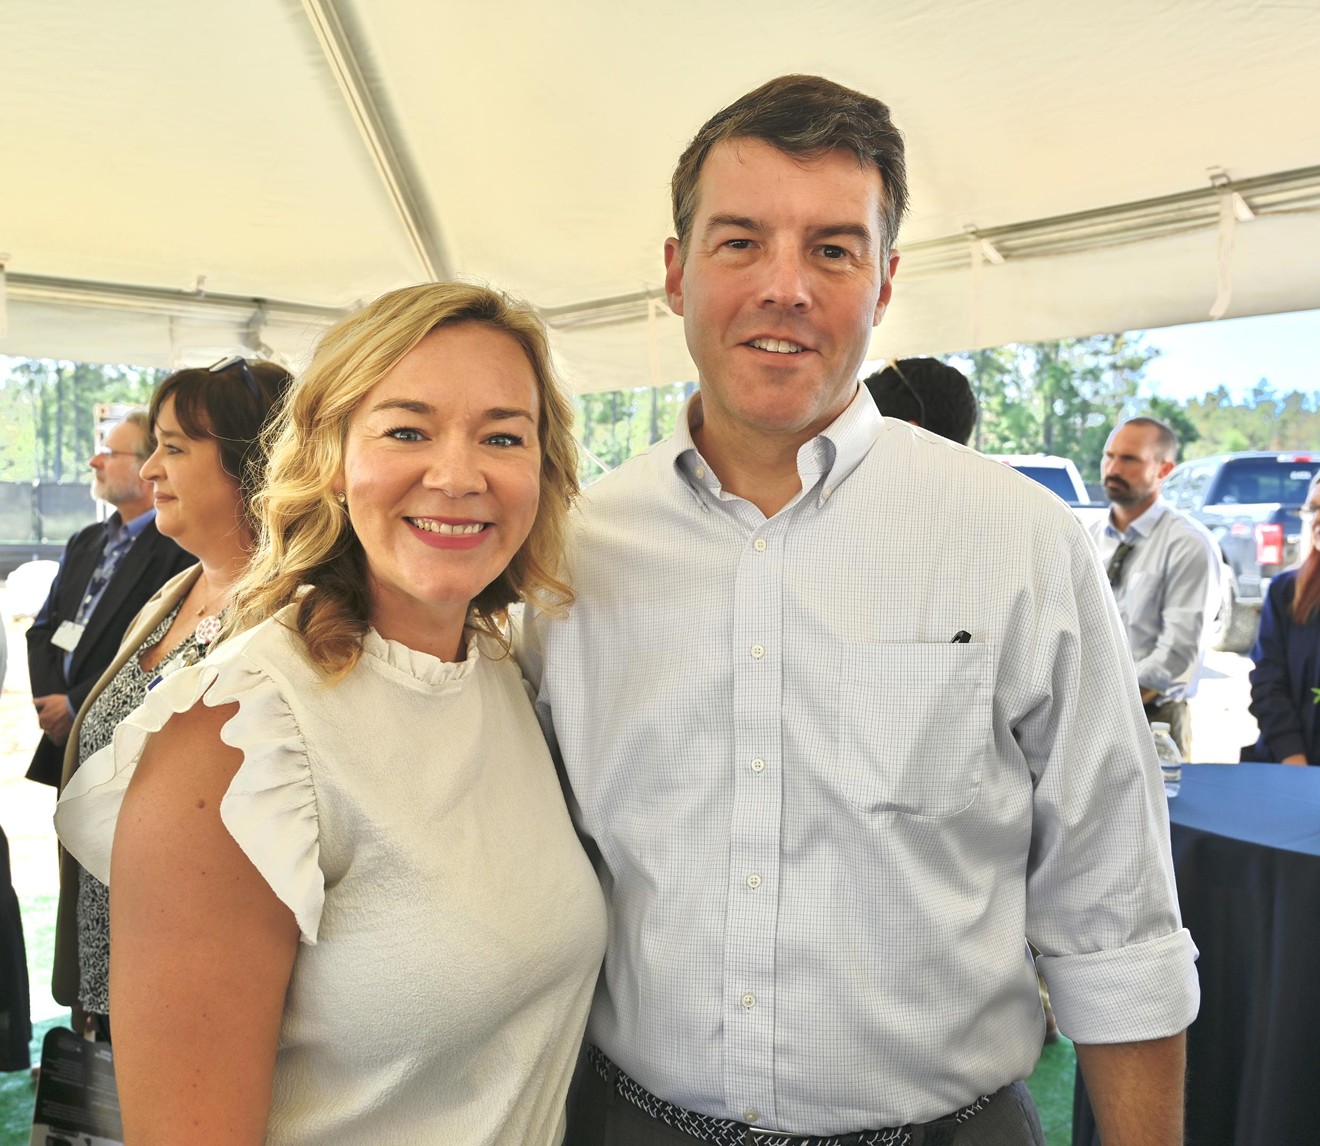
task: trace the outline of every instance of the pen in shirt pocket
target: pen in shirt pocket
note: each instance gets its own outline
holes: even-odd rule
[[[971,643],[971,634],[965,630],[958,630],[953,636],[950,643],[961,644]]]

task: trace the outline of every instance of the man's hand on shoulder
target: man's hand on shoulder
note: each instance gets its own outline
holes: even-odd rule
[[[70,711],[67,694],[53,694],[34,698],[33,702],[38,714],[39,725],[46,734],[56,745],[61,746],[65,744],[72,728],[73,716]]]

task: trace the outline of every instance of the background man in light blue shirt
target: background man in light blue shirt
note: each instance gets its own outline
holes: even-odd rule
[[[563,620],[531,615],[520,654],[571,786],[573,812],[609,898],[611,937],[566,1140],[573,1146],[767,1142],[1013,1146],[1042,1140],[1022,1082],[1037,1060],[1045,1027],[1027,939],[1036,945],[1062,1030],[1075,1040],[1107,1146],[1176,1142],[1181,1130],[1182,1033],[1198,1006],[1193,947],[1177,916],[1162,786],[1115,609],[1086,534],[1060,501],[972,451],[880,414],[856,375],[891,297],[906,190],[902,139],[881,102],[814,76],[772,80],[709,120],[680,159],[672,184],[676,235],[665,243],[667,301],[682,318],[701,384],[672,435],[588,490],[570,560],[577,602]]]
[[[1116,427],[1107,440],[1102,462],[1102,477],[1111,508],[1107,518],[1090,525],[1123,621],[1148,720],[1167,723],[1185,761],[1192,759],[1192,733],[1188,699],[1193,695],[1209,637],[1209,623],[1220,603],[1221,563],[1215,542],[1205,527],[1179,513],[1161,499],[1159,490],[1176,463],[1178,442],[1171,428],[1157,419],[1138,416]]]

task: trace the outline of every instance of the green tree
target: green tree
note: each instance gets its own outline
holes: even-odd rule
[[[973,444],[977,449],[992,454],[1045,453],[1072,458],[1088,481],[1098,480],[1100,460],[1108,433],[1118,419],[1140,412],[1139,391],[1145,368],[1157,353],[1141,344],[1141,334],[1127,333],[999,347],[945,357],[968,376],[982,409]]]
[[[1320,446],[1320,393],[1293,391],[1285,395],[1277,394],[1266,379],[1261,379],[1244,400],[1235,403],[1225,387],[1221,386],[1186,404],[1185,415],[1200,435],[1185,457],[1199,457],[1246,450],[1311,450]]]
[[[95,446],[97,404],[106,403],[145,404],[164,371],[128,366],[91,364],[58,360],[6,359],[0,372],[0,424],[10,445],[0,461],[0,479],[25,481],[34,479],[57,482],[90,477],[86,464]]]
[[[1171,399],[1155,396],[1149,399],[1145,414],[1163,420],[1173,431],[1179,440],[1181,459],[1190,456],[1188,452],[1192,444],[1200,440],[1200,431],[1184,407]]]
[[[690,382],[658,387],[643,387],[627,390],[582,394],[575,397],[575,414],[578,439],[587,456],[583,458],[579,474],[580,480],[586,483],[601,476],[602,467],[613,469],[630,457],[672,433],[680,411],[696,384]]]

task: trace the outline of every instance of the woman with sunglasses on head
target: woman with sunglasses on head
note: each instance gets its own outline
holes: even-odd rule
[[[480,286],[430,284],[390,293],[328,333],[292,393],[263,494],[261,546],[235,597],[237,632],[203,663],[169,678],[116,734],[113,752],[92,761],[61,807],[60,836],[97,872],[111,868],[116,1066],[128,1142],[326,1144],[378,1142],[553,1146],[564,1136],[563,1109],[605,943],[605,911],[599,884],[571,826],[554,767],[508,644],[505,609],[521,597],[553,609],[572,599],[558,572],[568,508],[577,488],[570,408],[553,378],[545,332],[532,310]]]
[[[154,393],[147,416],[156,446],[141,467],[141,478],[154,484],[155,527],[198,561],[164,584],[129,626],[116,657],[92,689],[77,714],[66,745],[60,790],[94,753],[109,744],[116,725],[141,704],[154,682],[205,655],[218,633],[236,581],[252,554],[256,529],[250,502],[262,479],[266,458],[260,435],[287,388],[291,375],[278,365],[238,359],[224,361],[209,369],[183,369],[165,378]],[[66,854],[61,856],[61,884],[53,978],[76,988],[83,1018],[98,1038],[109,1041],[109,921],[107,888]]]
[[[1320,677],[1320,529],[1320,474],[1311,483],[1302,511],[1302,558],[1297,566],[1272,577],[1262,609],[1259,632],[1250,656],[1256,664],[1250,675],[1251,689],[1250,711],[1258,723],[1260,735],[1256,744],[1243,753],[1249,759],[1299,765],[1320,764]]]

